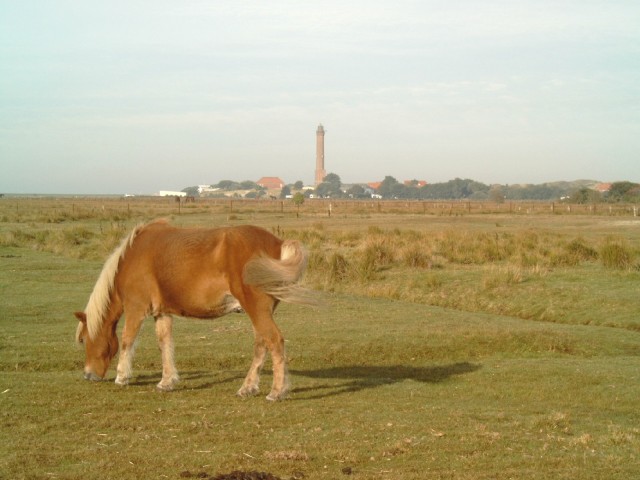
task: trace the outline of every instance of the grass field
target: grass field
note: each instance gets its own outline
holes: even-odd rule
[[[238,470],[268,472],[282,479],[577,479],[631,479],[640,475],[640,221],[635,217],[500,214],[438,215],[357,213],[331,216],[312,212],[228,212],[200,207],[189,210],[152,202],[116,209],[93,200],[53,199],[40,200],[4,199],[0,201],[0,479],[119,479],[209,477]],[[106,255],[133,224],[163,215],[182,225],[259,224],[283,236],[302,239],[311,253],[307,284],[326,293],[326,308],[281,305],[276,316],[286,340],[293,391],[287,400],[270,404],[263,395],[245,400],[234,397],[250,363],[253,342],[250,322],[244,314],[234,314],[212,322],[180,319],[175,323],[176,361],[182,380],[173,393],[155,391],[162,369],[150,321],[143,330],[134,363],[134,381],[124,389],[115,385],[113,364],[107,382],[91,383],[82,380],[83,351],[73,343],[76,322],[71,313],[84,307]],[[262,382],[265,387],[271,382],[268,364]]]

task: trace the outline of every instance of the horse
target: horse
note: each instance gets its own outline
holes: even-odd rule
[[[289,389],[284,337],[272,318],[279,301],[304,304],[315,304],[314,294],[299,284],[307,264],[307,252],[297,240],[282,240],[264,229],[250,225],[214,228],[181,228],[170,225],[165,219],[136,226],[122,241],[105,262],[84,311],[74,313],[77,320],[76,341],[85,347],[84,379],[98,381],[104,378],[111,362],[121,346],[115,384],[128,385],[132,375],[132,364],[137,337],[143,320],[151,315],[155,321],[155,330],[162,360],[162,378],[156,388],[165,391],[172,390],[180,379],[174,363],[174,347],[172,331],[173,315],[205,319],[217,318],[232,312],[246,312],[251,320],[254,333],[254,354],[250,368],[237,394],[243,398],[259,393],[259,376],[268,351],[272,357],[273,381],[267,401],[283,400]],[[125,320],[120,346],[116,330],[119,320],[124,313]]]

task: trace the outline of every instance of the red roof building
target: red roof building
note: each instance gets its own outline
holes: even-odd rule
[[[285,185],[283,181],[278,177],[261,177],[256,183],[260,186],[268,190],[282,189]]]
[[[422,187],[428,184],[427,183],[427,182],[423,180],[405,180],[404,183],[405,186],[411,186]]]
[[[600,183],[595,186],[595,190],[601,193],[605,193],[609,191],[611,188],[612,184],[610,183]]]

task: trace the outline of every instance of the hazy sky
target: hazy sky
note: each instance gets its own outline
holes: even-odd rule
[[[459,177],[490,183],[541,183],[546,181],[583,179],[640,181],[640,3],[636,0],[478,0],[444,1],[421,0],[225,1],[63,1],[0,0],[0,193],[149,193],[224,180],[256,180],[262,176],[279,176],[286,182],[312,182],[315,168],[315,131],[319,122],[325,126],[326,171],[339,174],[344,183],[382,180],[384,176],[440,182]]]

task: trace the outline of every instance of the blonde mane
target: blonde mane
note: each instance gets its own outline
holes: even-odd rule
[[[103,319],[107,311],[110,304],[110,295],[114,285],[120,259],[124,257],[126,251],[132,244],[139,231],[146,225],[139,224],[123,239],[118,247],[114,250],[105,263],[92,292],[90,296],[85,310],[88,333],[91,339],[95,339],[102,325]],[[78,342],[82,329],[82,325],[80,322],[76,334],[76,339]]]

